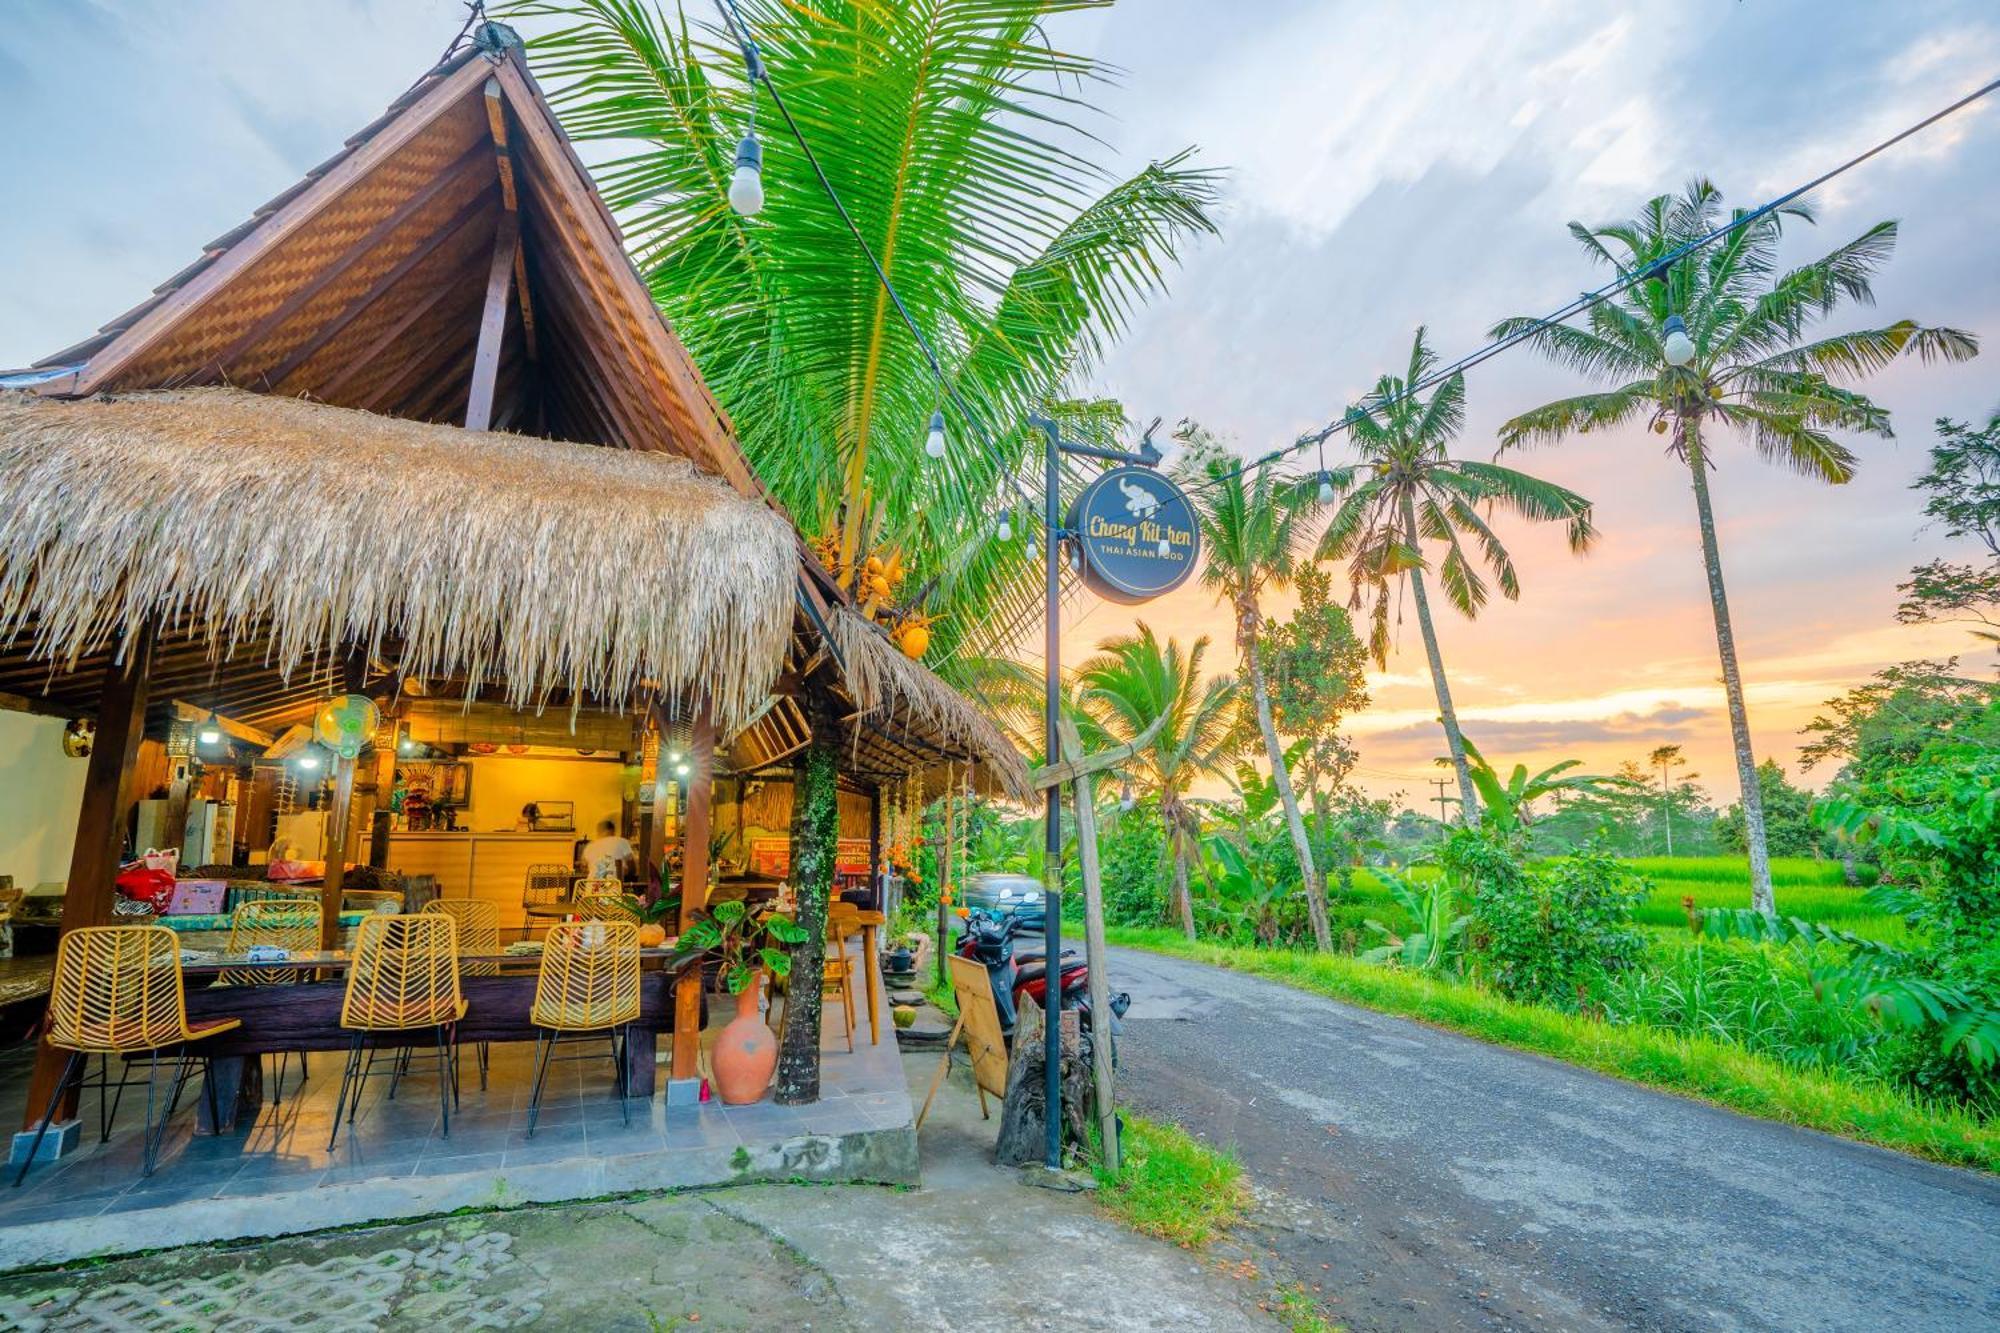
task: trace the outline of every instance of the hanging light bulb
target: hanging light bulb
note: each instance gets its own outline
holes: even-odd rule
[[[1122,784],[1118,803],[1120,811],[1129,812],[1135,807],[1136,799],[1131,785],[1129,781]]]
[[[1172,554],[1172,548],[1168,539],[1164,536],[1159,539],[1157,546],[1158,555],[1163,559],[1170,558]]]
[[[928,457],[934,460],[942,459],[946,452],[946,441],[944,416],[941,409],[934,411],[931,417],[925,444],[925,451]]]
[[[1073,574],[1080,574],[1081,568],[1081,561],[1080,552],[1076,544],[1072,542],[1069,547],[1068,556],[1068,564]]]
[[[998,521],[996,529],[997,539],[1003,542],[1011,540],[1013,534],[1009,515],[1003,512]]]
[[[1027,537],[1025,552],[1027,561],[1031,564],[1038,560],[1039,549],[1036,539],[1032,533]]]
[[[399,728],[398,746],[399,752],[407,755],[415,752],[417,745],[410,734],[407,724]]]
[[[728,190],[729,203],[736,213],[745,217],[754,216],[762,210],[765,200],[763,183],[761,177],[762,154],[761,147],[752,130],[744,135],[737,146],[735,171]]]
[[[217,745],[222,741],[223,733],[218,715],[212,711],[197,731],[197,738],[200,745],[210,746]]]
[[[673,770],[676,775],[683,778],[687,777],[690,773],[690,767],[688,763],[684,762],[680,762],[675,765]]]
[[[309,748],[304,750],[297,756],[296,763],[300,769],[310,771],[317,770],[321,765],[321,759],[315,749]]]
[[[1686,367],[1694,359],[1696,348],[1686,329],[1684,321],[1680,315],[1675,314],[1668,317],[1664,325],[1664,350],[1667,361],[1675,367]]]
[[[1332,504],[1335,498],[1335,493],[1329,473],[1323,470],[1319,473],[1318,494],[1318,502],[1323,505]]]

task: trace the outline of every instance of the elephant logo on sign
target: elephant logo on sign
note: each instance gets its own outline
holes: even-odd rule
[[[1159,509],[1160,501],[1150,490],[1130,480],[1120,479],[1116,483],[1126,498],[1126,508],[1134,518],[1143,520],[1151,517]]]

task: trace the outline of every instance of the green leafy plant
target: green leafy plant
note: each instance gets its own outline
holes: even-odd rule
[[[720,957],[721,975],[730,994],[739,994],[750,985],[757,970],[767,971],[780,980],[790,977],[791,955],[775,945],[793,946],[804,942],[809,934],[797,924],[779,915],[755,917],[742,902],[720,902],[681,935],[681,949],[699,951],[716,950]]]
[[[1545,1003],[1560,1008],[1576,1008],[1605,973],[1629,970],[1638,964],[1646,951],[1643,934],[1632,922],[1632,912],[1646,896],[1646,886],[1619,861],[1598,851],[1588,851],[1527,869],[1516,867],[1481,877],[1474,893],[1470,952],[1476,976],[1510,998]]]
[[[1457,888],[1447,877],[1420,884],[1384,871],[1378,873],[1393,900],[1416,922],[1415,927],[1400,935],[1376,918],[1365,920],[1366,929],[1386,941],[1358,955],[1363,962],[1392,964],[1426,973],[1456,971],[1461,939],[1473,919],[1458,909],[1460,899]]]
[[[1483,803],[1483,820],[1504,837],[1518,839],[1532,822],[1532,803],[1555,794],[1581,794],[1600,795],[1614,791],[1629,791],[1642,785],[1624,777],[1570,773],[1582,761],[1567,759],[1531,775],[1524,764],[1516,764],[1506,780],[1467,737],[1462,740],[1469,776]]]

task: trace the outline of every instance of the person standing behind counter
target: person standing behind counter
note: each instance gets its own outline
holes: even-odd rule
[[[587,875],[596,878],[628,878],[636,872],[636,855],[630,840],[618,835],[616,823],[610,819],[602,819],[597,826],[597,836],[584,846],[580,860]]]

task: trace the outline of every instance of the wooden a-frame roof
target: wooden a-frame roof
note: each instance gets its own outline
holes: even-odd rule
[[[474,42],[435,68],[333,156],[240,225],[206,245],[200,258],[94,336],[4,381],[63,398],[108,391],[223,384],[429,422],[464,424],[476,374],[491,375],[491,427],[573,441],[679,453],[748,495],[769,498],[737,446],[732,428],[626,255],[617,226],[533,79],[511,30],[488,23]],[[505,281],[509,255],[514,273],[496,365],[476,366],[488,285]]]

